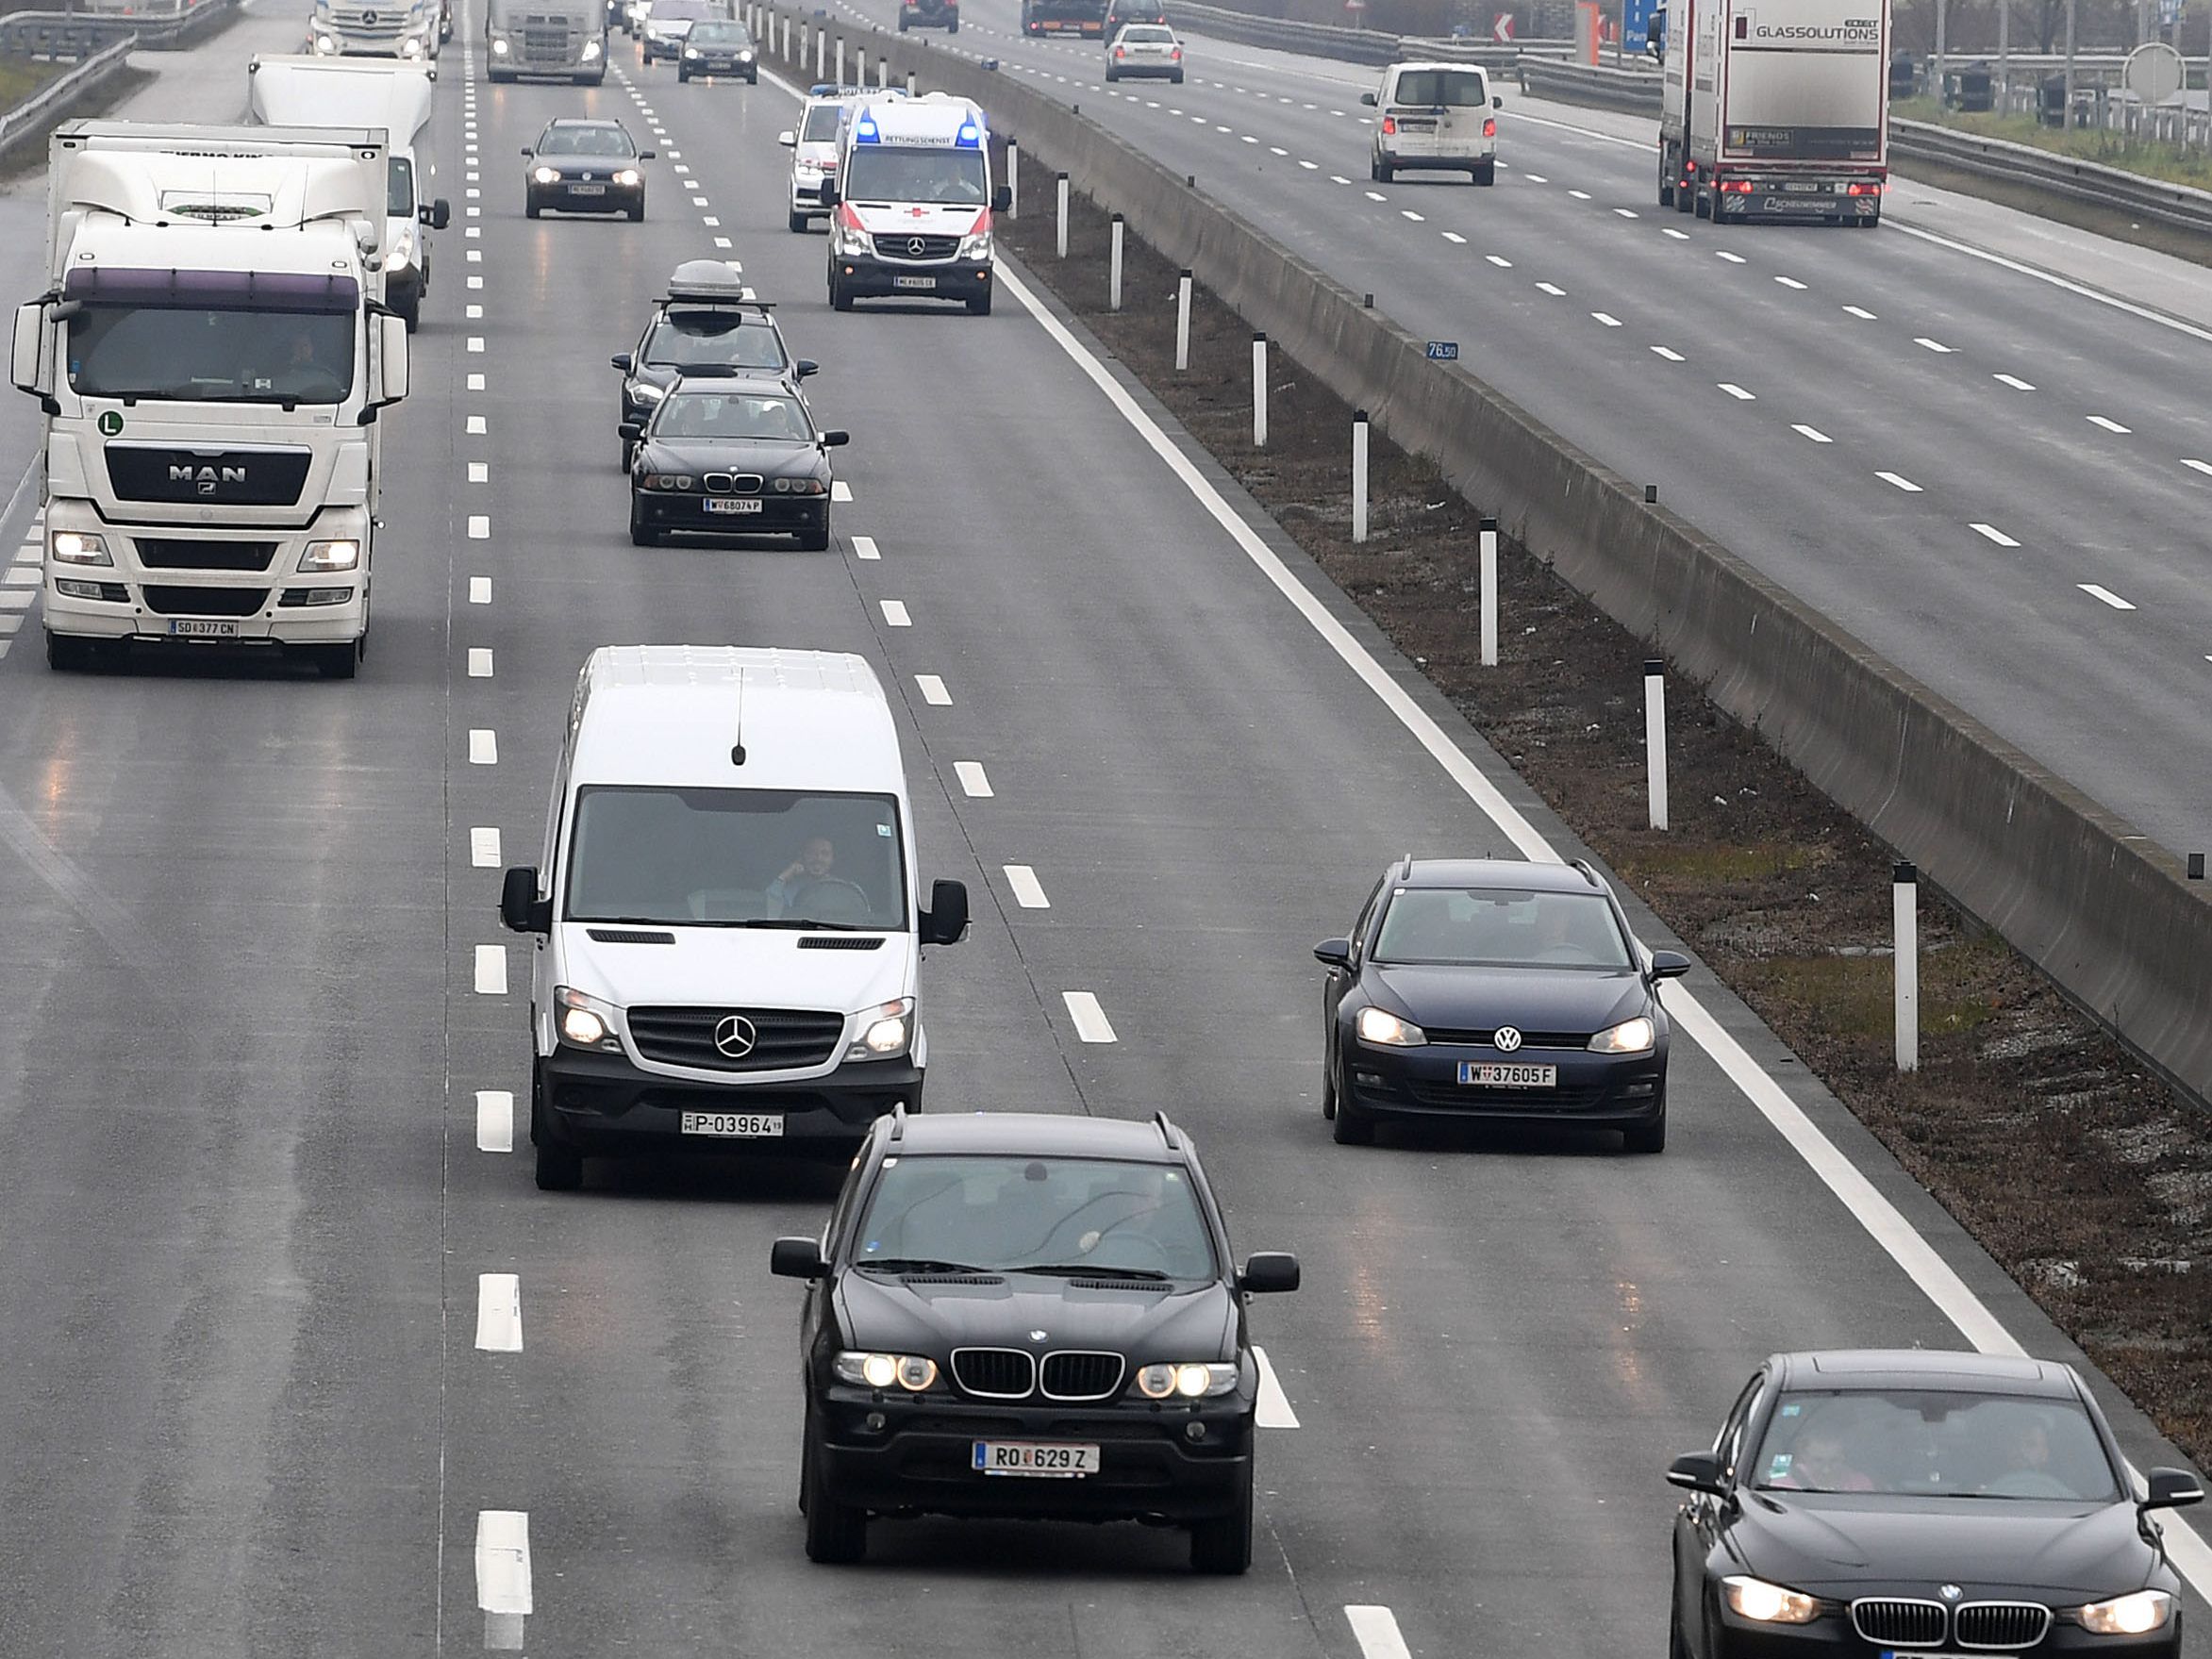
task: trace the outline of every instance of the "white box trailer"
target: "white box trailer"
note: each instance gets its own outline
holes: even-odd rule
[[[407,395],[407,352],[404,322],[384,304],[382,267],[389,158],[382,130],[177,125],[75,120],[57,127],[50,142],[47,288],[15,312],[11,376],[45,411],[46,520],[42,595],[49,660],[57,668],[90,667],[106,650],[137,639],[251,643],[300,649],[326,674],[351,677],[365,638],[379,484],[378,412]]]
[[[1877,224],[1887,177],[1889,11],[1887,0],[1669,0],[1659,147],[1659,203],[1721,222],[1807,221],[1870,225]]]
[[[433,109],[437,70],[430,64],[394,59],[259,54],[249,62],[249,114],[254,123],[275,126],[335,126],[384,130],[388,145],[385,261],[386,298],[414,330],[431,280],[431,246],[427,231],[446,227],[451,207],[443,198],[427,198],[423,190],[428,174],[416,147],[425,135]]]

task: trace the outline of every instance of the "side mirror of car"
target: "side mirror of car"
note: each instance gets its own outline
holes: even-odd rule
[[[994,213],[1010,212],[1012,206],[1012,191],[1010,186],[1002,184],[993,188],[990,205]]]
[[[533,157],[535,150],[531,147],[523,147],[520,153],[523,158],[529,158]]]
[[[817,1239],[803,1236],[778,1238],[772,1244],[771,1268],[772,1275],[811,1280],[826,1277],[826,1269]]]
[[[634,358],[632,353],[616,354],[610,357],[610,365],[625,375],[633,372]]]
[[[785,130],[778,133],[776,141],[781,147],[790,148],[795,148],[796,141],[796,133],[791,130]]]
[[[2203,1485],[2191,1471],[2173,1468],[2158,1468],[2149,1471],[2146,1477],[2147,1494],[2140,1507],[2144,1510],[2183,1507],[2200,1502],[2205,1496]]]
[[[1239,1275],[1239,1289],[1250,1294],[1286,1293],[1298,1290],[1301,1281],[1301,1269],[1296,1256],[1289,1253],[1263,1252],[1255,1253],[1248,1258]]]
[[[1679,978],[1688,972],[1692,965],[1691,960],[1682,954],[1668,950],[1660,950],[1653,952],[1650,971],[1654,979]]]
[[[959,941],[967,931],[970,920],[969,896],[964,882],[940,879],[933,883],[929,907],[921,919],[920,938],[923,944],[948,944]]]
[[[500,912],[503,922],[511,932],[548,934],[551,923],[551,900],[538,897],[539,872],[534,867],[511,867],[505,873],[501,896]]]
[[[1377,107],[1377,94],[1372,91],[1360,94],[1359,101],[1362,106],[1369,107]]]
[[[649,161],[655,159],[657,152],[649,149],[638,152],[638,158],[641,161]]]
[[[818,441],[823,448],[843,447],[850,444],[850,432],[840,429],[832,429],[821,432]]]
[[[1725,1493],[1724,1472],[1720,1454],[1710,1451],[1701,1451],[1679,1455],[1669,1468],[1666,1478],[1670,1485],[1685,1489],[1714,1495]]]
[[[1349,966],[1351,954],[1351,941],[1347,938],[1337,937],[1323,940],[1314,948],[1313,954],[1318,961],[1331,968],[1341,969]]]
[[[624,422],[618,426],[618,436],[627,442],[636,442],[641,440],[644,430],[642,423],[631,422]]]
[[[803,358],[797,360],[794,366],[796,377],[803,380],[818,373],[821,365],[815,360]]]

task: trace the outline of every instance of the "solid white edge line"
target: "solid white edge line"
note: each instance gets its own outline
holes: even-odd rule
[[[478,1513],[474,1553],[478,1608],[486,1613],[526,1618],[532,1611],[532,1590],[527,1513],[523,1511],[487,1510]]]
[[[1050,902],[1032,868],[1026,865],[1009,864],[1003,867],[1009,887],[1020,907],[1033,909],[1050,908]]]
[[[507,954],[505,946],[480,944],[474,947],[474,987],[478,994],[505,995],[508,989],[507,971]]]
[[[513,1147],[513,1092],[505,1090],[478,1090],[474,1092],[475,1109],[475,1143],[479,1151],[489,1153],[510,1153]]]
[[[1412,1659],[1394,1616],[1389,1607],[1380,1605],[1347,1604],[1343,1611],[1365,1659]]]
[[[470,832],[471,860],[473,866],[478,868],[498,868],[501,862],[501,834],[496,826],[473,827]]]
[[[477,1316],[474,1345],[480,1352],[521,1352],[524,1347],[518,1273],[479,1273],[478,1282]]]
[[[1255,1343],[1252,1350],[1259,1371],[1256,1416],[1256,1425],[1261,1428],[1296,1429],[1302,1425],[1289,1402],[1264,1348]]]
[[[1556,852],[1405,690],[1262,540],[1106,370],[1017,277],[1002,271],[1001,285],[1029,312],[1250,559],[1471,800],[1526,858],[1559,863]],[[1869,1234],[1972,1346],[1983,1352],[2016,1354],[2023,1352],[2017,1340],[1901,1214],[1722,1028],[1693,994],[1676,981],[1666,993],[1669,1009]],[[2212,1594],[2212,1548],[2180,1517],[2164,1519],[2170,1556],[2200,1594]]]
[[[1063,991],[1062,998],[1080,1040],[1088,1044],[1111,1044],[1119,1040],[1096,995],[1089,991]]]

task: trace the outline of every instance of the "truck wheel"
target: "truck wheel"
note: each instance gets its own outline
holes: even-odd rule
[[[1657,205],[1662,208],[1675,207],[1675,188],[1672,172],[1668,158],[1663,153],[1661,158],[1657,193]]]
[[[991,295],[988,290],[980,294],[969,298],[966,303],[969,314],[975,316],[990,315],[991,308]]]
[[[48,629],[44,635],[46,658],[50,669],[60,672],[85,672],[96,665],[98,643],[86,638],[58,635]]]
[[[362,654],[361,641],[358,639],[344,643],[318,645],[308,648],[319,674],[325,679],[350,680],[356,677]]]
[[[1709,219],[1713,216],[1711,210],[1711,204],[1703,188],[1697,187],[1694,193],[1692,209],[1695,217],[1701,219]]]
[[[1495,175],[1495,158],[1483,159],[1472,171],[1472,182],[1477,186],[1493,186]]]
[[[1679,213],[1689,213],[1693,210],[1695,189],[1693,185],[1684,180],[1677,174],[1673,190],[1673,205]]]

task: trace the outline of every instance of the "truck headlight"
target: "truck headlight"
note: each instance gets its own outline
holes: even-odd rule
[[[1234,1363],[1154,1363],[1139,1369],[1134,1384],[1139,1393],[1150,1400],[1214,1398],[1229,1393],[1237,1386],[1239,1368]]]
[[[316,573],[355,570],[359,562],[360,543],[354,539],[310,541],[296,567],[301,573]]]
[[[50,557],[58,562],[85,565],[111,566],[113,561],[105,546],[104,539],[98,534],[63,531],[49,532],[48,550]]]
[[[1356,1019],[1356,1031],[1360,1040],[1374,1045],[1405,1047],[1423,1046],[1427,1040],[1424,1031],[1419,1026],[1378,1006],[1370,1005],[1360,1009]]]
[[[615,1032],[617,1010],[610,1004],[568,987],[556,987],[557,1031],[561,1041],[574,1047],[604,1052],[621,1052],[621,1042]]]
[[[491,53],[495,56],[505,56],[508,54],[509,48],[508,42],[503,39],[493,39],[491,47]]]
[[[557,169],[547,166],[541,166],[533,170],[531,176],[535,182],[544,186],[559,182],[560,175]]]
[[[589,40],[584,43],[581,54],[583,60],[589,61],[598,58],[602,53],[602,43],[596,40]]]
[[[844,1057],[850,1062],[887,1058],[906,1052],[910,1042],[915,1000],[909,997],[884,1004],[873,1010],[862,1014],[859,1037],[848,1049]]]

